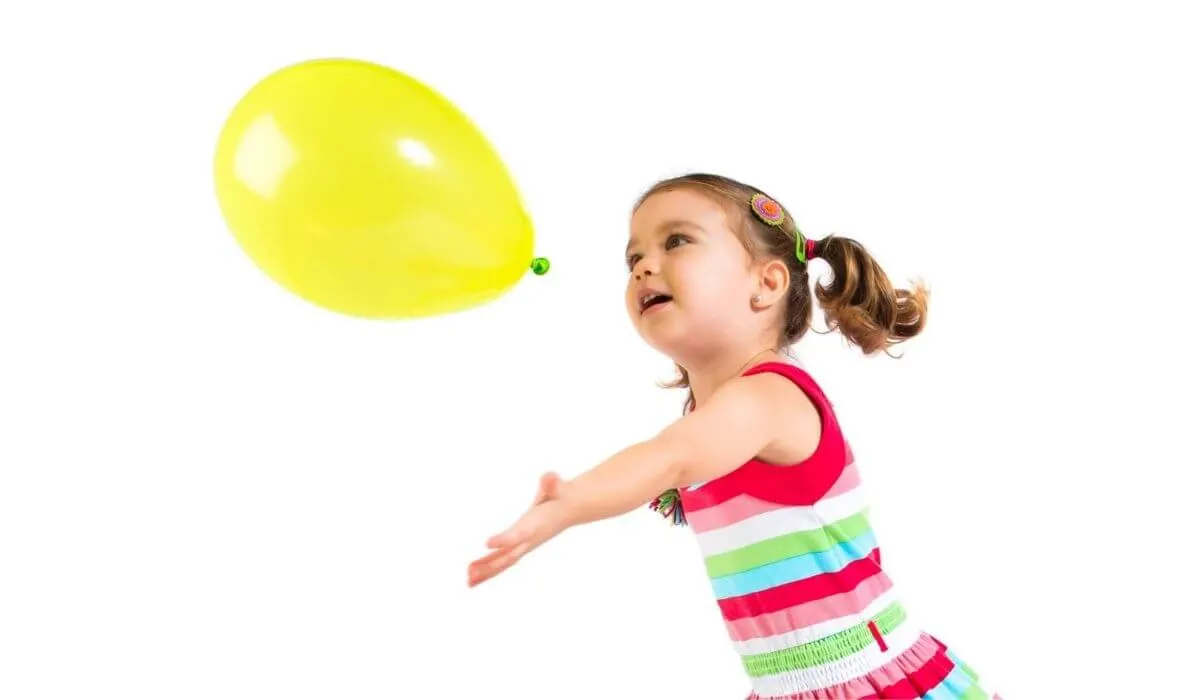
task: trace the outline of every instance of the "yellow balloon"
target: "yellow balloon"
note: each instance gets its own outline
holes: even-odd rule
[[[242,250],[272,279],[298,296],[327,309],[352,316],[381,319],[412,318],[454,312],[491,301],[508,292],[530,268],[535,241],[531,220],[507,169],[489,143],[464,114],[437,92],[411,77],[382,65],[347,58],[301,62],[274,73],[251,88],[230,113],[219,135],[214,164],[215,186],[221,212]],[[545,260],[532,261],[537,274],[545,272]]]

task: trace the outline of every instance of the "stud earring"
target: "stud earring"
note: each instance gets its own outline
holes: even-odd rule
[[[762,299],[761,295],[757,295],[757,294],[752,297],[752,303],[756,305],[760,304],[762,300]]]

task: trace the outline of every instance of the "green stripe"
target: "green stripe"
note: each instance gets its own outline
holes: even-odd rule
[[[979,679],[979,675],[969,666],[965,663],[960,660],[957,665],[959,669],[963,671],[971,680],[977,682]]]
[[[819,640],[778,651],[743,657],[744,667],[751,677],[759,677],[803,669],[834,662],[859,652],[877,643],[864,622],[846,630]],[[906,613],[899,603],[894,603],[874,618],[881,635],[891,634],[906,618]]]
[[[706,569],[711,579],[738,573],[771,563],[811,553],[825,551],[859,537],[870,530],[867,509],[821,528],[782,535],[719,554],[709,556],[705,560]]]
[[[990,700],[986,692],[981,689],[979,685],[974,684],[968,688],[962,697],[965,700]]]

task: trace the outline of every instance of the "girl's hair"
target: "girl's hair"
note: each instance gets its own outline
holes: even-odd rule
[[[730,178],[711,174],[696,173],[663,180],[650,187],[638,200],[635,209],[654,194],[687,188],[708,197],[724,207],[730,225],[754,260],[776,258],[787,262],[791,278],[778,346],[785,349],[800,340],[810,328],[813,312],[812,298],[814,294],[830,331],[837,330],[868,355],[883,351],[918,334],[924,328],[927,316],[928,290],[918,283],[912,290],[894,288],[882,268],[863,246],[855,240],[833,235],[814,241],[813,257],[824,259],[833,272],[826,284],[817,284],[810,294],[807,264],[796,253],[798,229],[790,213],[782,207],[782,222],[777,226],[768,224],[753,214],[751,207],[752,197],[766,192]],[[685,412],[695,406],[686,370],[677,365],[678,378],[664,387],[689,389]]]

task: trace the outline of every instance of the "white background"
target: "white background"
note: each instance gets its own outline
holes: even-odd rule
[[[682,395],[655,387],[672,366],[639,344],[624,315],[622,253],[630,204],[657,177],[705,169],[744,178],[779,195],[811,235],[848,234],[866,242],[898,283],[920,276],[934,289],[930,327],[901,360],[864,358],[835,336],[810,336],[797,351],[834,398],[872,491],[883,558],[912,611],[1010,698],[1190,696],[1196,647],[1194,553],[1195,273],[1200,154],[1196,19],[1169,3],[874,3],[560,4],[549,10],[519,3],[297,2],[52,4],[48,0],[0,9],[3,84],[0,123],[0,699],[477,698],[744,698],[748,687],[721,625],[692,537],[645,510],[565,534],[489,585],[468,591],[465,565],[525,507],[542,470],[576,474],[677,416]],[[278,67],[323,55],[382,61],[432,84],[470,114],[505,157],[538,224],[538,248],[555,266],[487,307],[418,323],[372,323],[323,312],[281,291],[242,255],[219,217],[211,182],[211,156],[221,122],[246,88]]]

